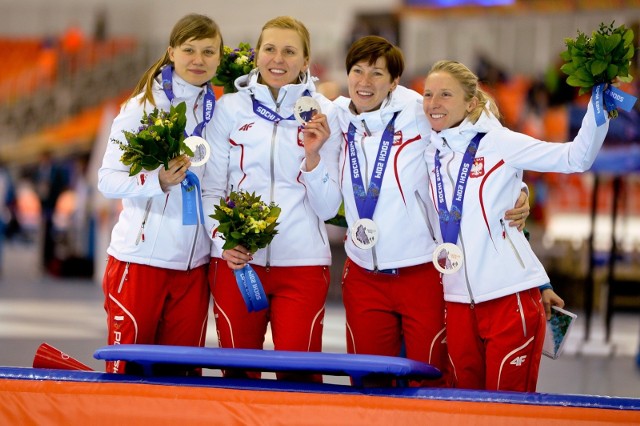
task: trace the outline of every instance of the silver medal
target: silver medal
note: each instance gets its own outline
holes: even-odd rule
[[[210,156],[210,147],[206,140],[201,137],[195,136],[190,136],[183,141],[193,152],[194,156],[190,158],[191,162],[191,166],[200,166],[206,163]]]
[[[294,108],[294,115],[297,121],[302,125],[306,124],[312,117],[316,113],[320,113],[321,111],[319,103],[313,98],[309,96],[303,96],[296,101]]]
[[[457,245],[450,243],[443,243],[436,248],[433,254],[433,263],[435,268],[440,272],[444,274],[452,274],[458,271],[462,266],[464,257],[462,251]]]
[[[377,243],[378,237],[378,229],[376,224],[370,219],[363,218],[365,219],[358,219],[351,228],[351,239],[356,246],[361,249],[368,249],[373,247]]]

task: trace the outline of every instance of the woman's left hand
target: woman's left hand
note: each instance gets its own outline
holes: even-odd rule
[[[509,222],[509,226],[513,227],[517,227],[518,231],[522,231],[525,227],[526,223],[526,218],[530,215],[529,197],[527,192],[521,191],[520,195],[513,209],[508,210],[505,215],[504,219]]]

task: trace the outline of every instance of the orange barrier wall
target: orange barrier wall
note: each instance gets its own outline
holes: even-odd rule
[[[458,425],[546,425],[597,425],[640,424],[640,411],[576,407],[542,406],[495,402],[466,402],[348,394],[329,394],[312,392],[262,391],[171,385],[93,382],[66,382],[50,380],[24,380],[0,379],[0,424],[108,425],[175,424],[191,425],[258,424],[334,425],[339,424],[360,425],[388,425],[435,424]]]

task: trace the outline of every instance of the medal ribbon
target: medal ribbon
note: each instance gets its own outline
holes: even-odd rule
[[[378,200],[381,189],[381,184],[389,157],[394,136],[394,125],[398,112],[396,112],[383,131],[369,185],[365,193],[365,190],[355,145],[355,137],[356,129],[352,122],[350,123],[347,136],[349,161],[351,172],[351,177],[354,196],[359,218],[363,218],[372,219]]]
[[[442,236],[445,243],[451,243],[456,244],[460,227],[464,195],[470,172],[481,140],[485,133],[478,133],[471,141],[467,147],[459,171],[457,181],[453,192],[454,196],[452,201],[450,211],[447,207],[441,172],[440,152],[438,149],[435,154],[435,170],[436,192],[440,225]]]
[[[591,100],[594,110],[597,126],[601,126],[606,122],[605,111],[610,111],[618,108],[628,112],[633,108],[637,100],[637,98],[611,85],[604,91],[605,84],[601,83],[593,87]]]
[[[268,307],[269,303],[256,271],[248,264],[241,269],[233,271],[234,273],[238,287],[247,307],[248,312],[259,311]]]
[[[286,118],[283,117],[279,114],[273,110],[256,99],[254,95],[251,95],[254,113],[262,118],[275,123],[278,123],[283,120],[295,120],[294,114]],[[312,96],[308,90],[304,90],[303,96]]]
[[[198,203],[202,205],[201,191],[199,179],[194,173],[189,170],[187,170],[185,179],[181,182],[183,211],[183,225],[194,225],[198,223],[197,207]],[[201,137],[205,126],[212,118],[216,100],[215,95],[210,82],[206,82],[205,89],[203,111],[203,120],[197,124],[191,136],[196,136]],[[173,66],[164,66],[161,72],[162,80],[162,88],[171,103],[175,97],[172,87]],[[199,214],[200,223],[204,223],[204,218],[202,209],[200,209]],[[186,131],[185,129],[185,136],[189,136]],[[195,187],[196,192],[192,191]]]

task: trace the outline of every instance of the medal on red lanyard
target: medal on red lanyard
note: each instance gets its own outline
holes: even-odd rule
[[[460,270],[464,262],[464,255],[457,243],[461,222],[464,195],[469,176],[479,145],[484,133],[478,133],[471,141],[467,147],[459,171],[456,185],[453,192],[453,197],[450,210],[447,206],[441,172],[440,153],[438,149],[435,154],[435,171],[436,193],[440,227],[444,243],[437,246],[433,254],[433,263],[435,268],[443,274],[452,274]]]
[[[390,153],[394,135],[394,125],[398,112],[396,112],[383,131],[371,177],[367,190],[365,190],[355,145],[355,135],[356,129],[354,125],[350,123],[347,135],[348,151],[352,185],[357,210],[359,218],[350,229],[350,236],[355,246],[364,250],[374,247],[378,240],[378,227],[372,219],[379,197],[382,181]]]

